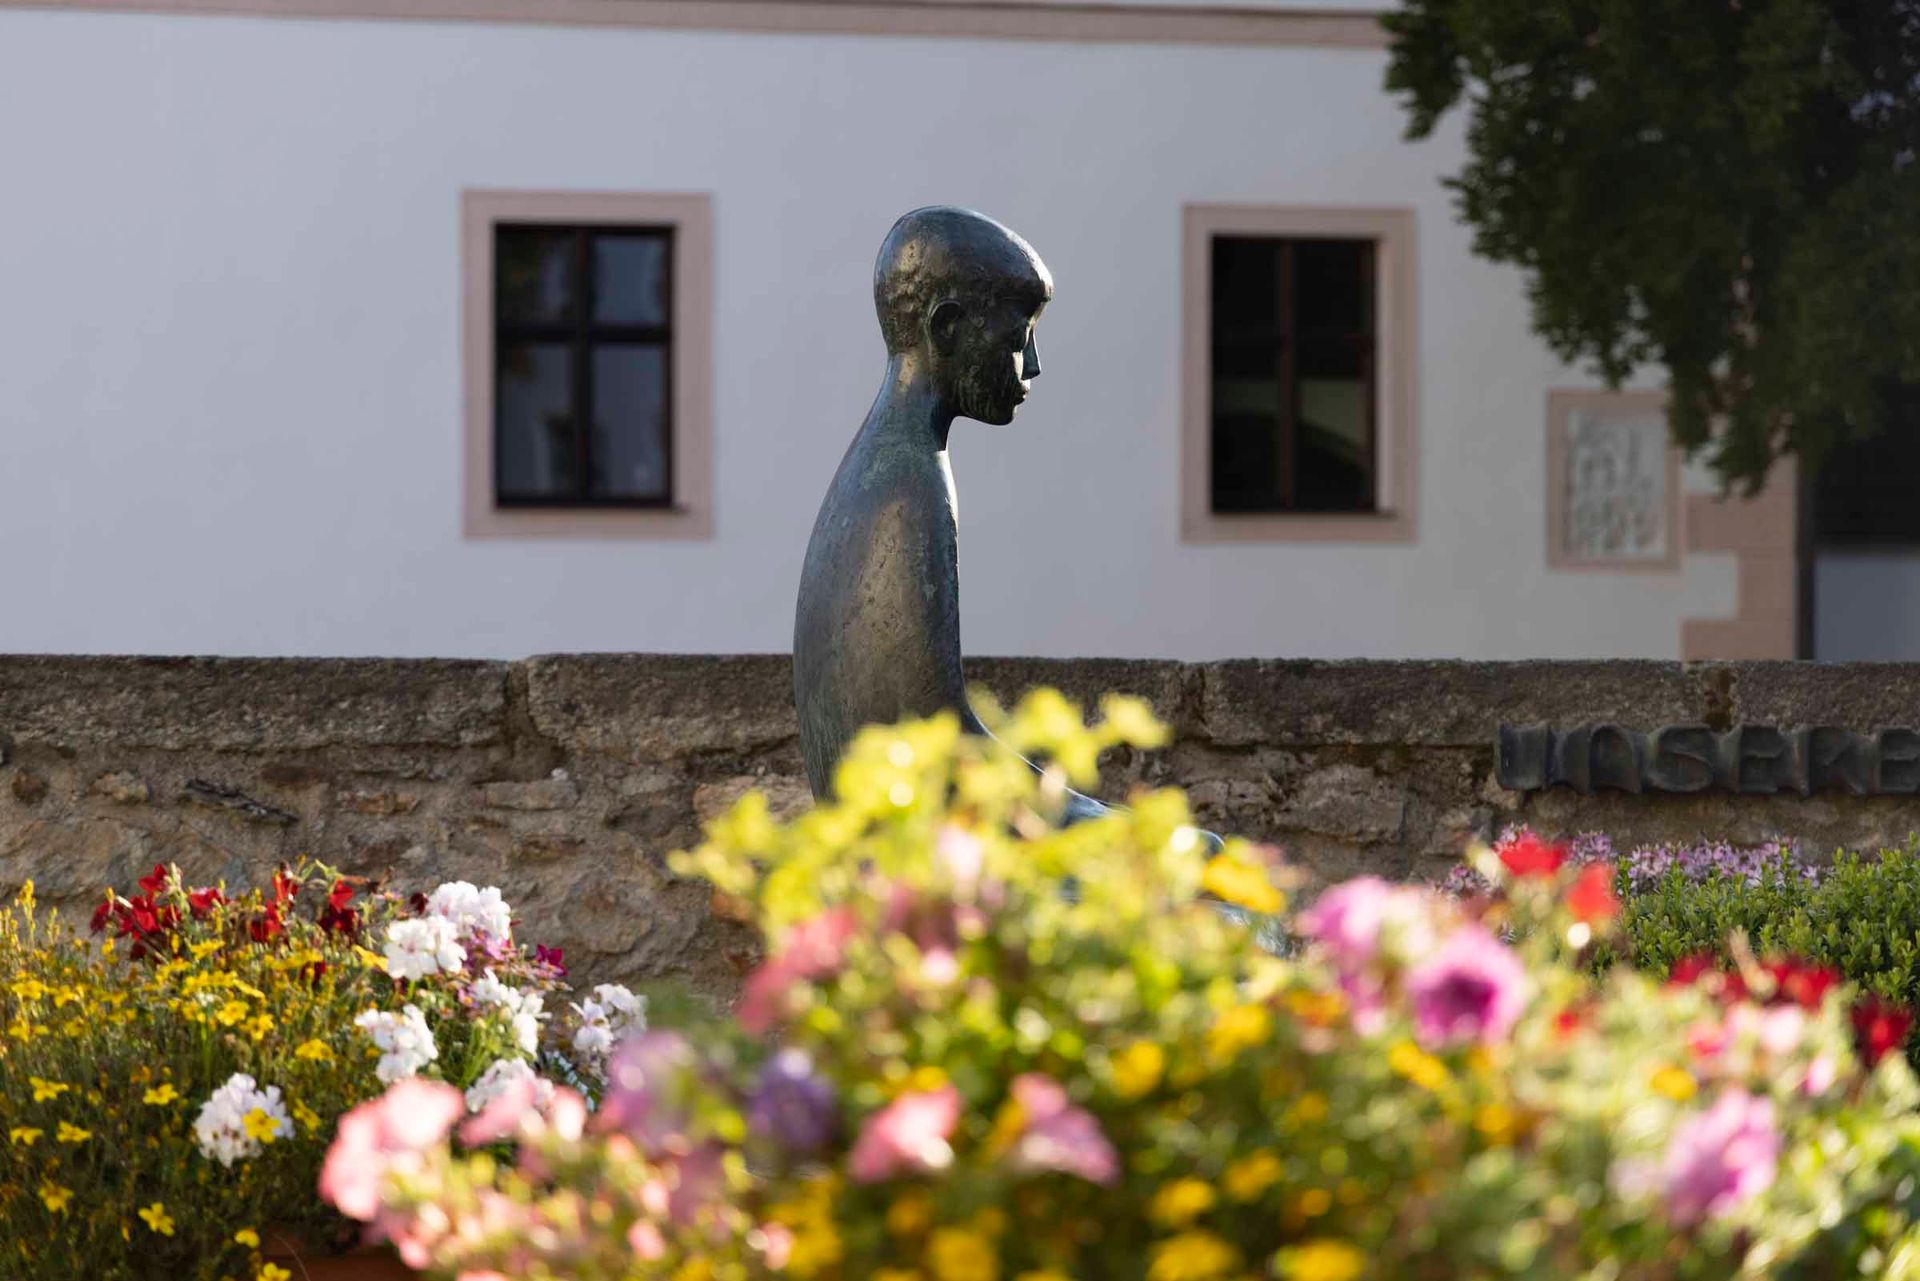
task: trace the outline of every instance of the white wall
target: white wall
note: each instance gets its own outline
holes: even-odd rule
[[[0,650],[512,656],[547,650],[767,651],[787,648],[799,562],[819,496],[874,392],[883,359],[868,292],[872,256],[894,215],[929,201],[973,204],[1018,228],[1050,262],[1059,292],[1038,333],[1046,372],[1014,427],[956,426],[966,647],[970,653],[1161,656],[1676,656],[1681,617],[1733,612],[1732,563],[1698,558],[1679,579],[1548,574],[1544,555],[1545,388],[1580,380],[1531,339],[1517,274],[1473,259],[1438,179],[1459,162],[1458,134],[1409,146],[1375,51],[840,37],[33,12],[0,10]],[[707,543],[462,541],[459,516],[458,192],[477,187],[709,190],[716,208],[716,537]],[[1415,205],[1419,218],[1420,490],[1417,546],[1182,546],[1176,532],[1180,210],[1184,201]]]

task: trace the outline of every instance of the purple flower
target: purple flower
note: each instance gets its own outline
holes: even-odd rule
[[[1065,1090],[1055,1080],[1040,1073],[1024,1073],[1011,1082],[1012,1098],[1024,1122],[1024,1129],[1012,1148],[1012,1162],[1025,1170],[1052,1170],[1074,1175],[1097,1184],[1111,1184],[1120,1174],[1116,1151],[1091,1114],[1069,1102]]]
[[[1514,953],[1480,925],[1469,923],[1455,929],[1433,954],[1410,970],[1405,981],[1419,1039],[1430,1048],[1467,1042],[1496,1043],[1506,1038],[1525,1007],[1530,985],[1524,968]]]
[[[748,1107],[749,1124],[755,1132],[771,1138],[794,1155],[816,1152],[828,1143],[837,1128],[837,1102],[831,1085],[815,1072],[811,1059],[804,1051],[791,1048],[782,1050],[766,1065]]]
[[[1780,1145],[1772,1101],[1736,1088],[1725,1091],[1711,1108],[1688,1119],[1675,1129],[1662,1164],[1662,1179],[1668,1213],[1677,1223],[1688,1224],[1726,1215],[1744,1201],[1767,1190],[1776,1176]]]
[[[605,1089],[596,1124],[625,1133],[646,1155],[657,1155],[685,1133],[688,1116],[683,1104],[697,1060],[687,1040],[671,1031],[648,1031],[624,1040],[608,1062]]]

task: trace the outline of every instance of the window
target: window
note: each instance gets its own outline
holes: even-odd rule
[[[1183,532],[1192,541],[1286,537],[1390,542],[1412,538],[1411,215],[1396,211],[1324,211],[1201,206],[1187,209],[1187,317]]]
[[[1214,512],[1372,512],[1375,508],[1374,242],[1366,240],[1219,236],[1211,243],[1211,501]]]
[[[708,432],[710,319],[710,221],[704,196],[474,192],[467,195],[468,401],[467,530],[469,534],[704,536],[711,530]]]

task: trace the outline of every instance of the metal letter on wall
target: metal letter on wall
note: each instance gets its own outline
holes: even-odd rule
[[[1644,731],[1603,723],[1562,729],[1541,725],[1499,727],[1496,776],[1501,787],[1526,793],[1561,786],[1586,795],[1605,791],[1685,794],[1712,789],[1753,795],[1839,793],[1857,796],[1920,794],[1920,730],[1887,727],[1867,734],[1843,728],[1741,725],[1719,732],[1705,725],[1672,725]]]

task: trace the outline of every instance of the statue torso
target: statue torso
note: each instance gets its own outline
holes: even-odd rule
[[[843,459],[816,518],[803,567],[794,638],[794,674],[801,738],[810,783],[816,795],[826,795],[834,763],[861,726],[966,707],[959,644],[956,517],[946,453],[888,430],[883,420],[868,420]]]

